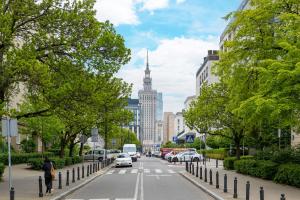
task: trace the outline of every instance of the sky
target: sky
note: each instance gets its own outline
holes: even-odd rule
[[[97,20],[102,21],[109,20],[114,26],[117,32],[123,36],[125,40],[126,47],[131,49],[131,61],[121,68],[117,76],[123,79],[127,82],[133,84],[132,98],[138,98],[138,90],[143,89],[143,81],[146,59],[146,51],[149,50],[149,62],[152,80],[152,88],[163,93],[164,112],[180,112],[184,107],[184,101],[189,96],[195,95],[196,91],[196,73],[206,55],[208,50],[212,50],[219,49],[219,37],[228,23],[222,18],[238,8],[242,0],[97,0],[95,5]]]

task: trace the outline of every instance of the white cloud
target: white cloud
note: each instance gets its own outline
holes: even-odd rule
[[[98,20],[103,21],[109,20],[111,22],[116,26],[120,25],[121,24],[132,24],[134,25],[139,24],[139,20],[137,15],[136,12],[136,3],[139,1],[133,0],[97,0],[95,6],[96,11],[97,9],[97,15],[96,15]]]
[[[142,0],[143,4],[142,8],[140,9],[142,10],[155,11],[153,10],[161,9],[165,8],[169,6],[169,0]]]
[[[168,111],[177,112],[182,110],[184,102],[187,96],[195,95],[195,74],[207,53],[207,50],[212,49],[218,49],[217,41],[212,38],[205,40],[194,39],[190,38],[180,37],[181,38],[166,39],[160,40],[158,47],[154,50],[149,52],[149,60],[153,86],[153,89],[163,92],[164,100],[164,111]],[[120,71],[119,76],[124,78],[124,80],[134,84],[133,89],[133,97],[137,97],[137,93],[139,89],[142,89],[143,85],[142,81],[144,74],[145,65],[134,66],[130,64],[127,65]],[[140,49],[132,51],[133,58],[132,63],[139,59],[144,59],[145,63],[146,49]]]

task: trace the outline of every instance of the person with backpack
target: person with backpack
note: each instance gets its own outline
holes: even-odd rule
[[[44,169],[44,174],[46,189],[46,195],[47,193],[51,194],[52,186],[52,182],[55,177],[54,168],[52,163],[49,159],[48,157],[45,157],[44,163],[42,167],[43,171]]]

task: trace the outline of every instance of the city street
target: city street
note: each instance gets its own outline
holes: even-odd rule
[[[139,162],[134,163],[133,167],[113,168],[104,175],[96,179],[74,193],[65,198],[68,200],[74,199],[79,200],[87,200],[91,199],[104,200],[166,200],[182,200],[186,199],[191,200],[210,200],[212,198],[195,186],[186,180],[178,173],[184,169],[178,166],[167,165],[166,162],[156,158],[149,158],[143,157],[137,161]]]

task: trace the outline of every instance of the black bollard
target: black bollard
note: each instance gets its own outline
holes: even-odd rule
[[[218,168],[218,159],[216,159],[216,168]]]
[[[263,187],[260,187],[260,200],[264,200],[264,191]]]
[[[202,161],[204,166],[205,159],[206,159],[204,155],[203,157],[203,160]]]
[[[92,166],[94,166],[92,168],[94,174],[95,171],[95,165],[94,162]]]
[[[10,200],[14,200],[15,198],[14,199],[15,195],[15,192],[14,187],[11,187],[10,192]]]
[[[69,186],[69,170],[67,170],[66,184],[66,186]]]
[[[219,186],[219,174],[217,170],[216,175],[216,187],[218,190]]]
[[[235,177],[234,180],[234,191],[233,198],[237,198],[238,197],[237,192],[237,177]]]
[[[188,173],[188,163],[189,162],[185,161],[186,166],[186,170]]]
[[[246,200],[250,200],[250,183],[248,180],[246,183]]]
[[[43,193],[42,184],[42,178],[43,177],[39,176],[39,197],[43,197]]]
[[[190,162],[190,168],[189,172],[192,173],[192,162]]]
[[[281,196],[280,200],[286,200],[285,195],[286,194],[281,194]]]
[[[89,165],[87,165],[87,177],[89,177]]]
[[[78,165],[77,170],[77,180],[80,180],[80,167]]]
[[[100,161],[98,161],[97,166],[99,172],[100,169]]]
[[[199,170],[199,166],[198,161],[197,159],[196,172],[196,177],[198,177],[199,173],[198,175]]]
[[[200,166],[200,179],[202,179],[202,166]]]
[[[228,189],[227,191],[227,174],[225,174],[224,177],[224,191],[223,189],[224,193],[227,193]]]
[[[75,169],[73,167],[72,172],[72,183],[76,182],[75,181]]]
[[[192,175],[195,175],[194,168],[194,162],[192,165]]]
[[[89,174],[92,174],[92,164],[90,164],[90,169]]]
[[[84,177],[84,165],[82,165],[82,180]]]
[[[207,182],[207,168],[205,168],[204,173],[204,181]]]
[[[62,189],[62,176],[60,171],[58,175],[59,180],[59,184],[58,189]]]
[[[212,185],[213,185],[212,178],[212,170],[210,169],[209,173],[210,179],[209,184]]]

